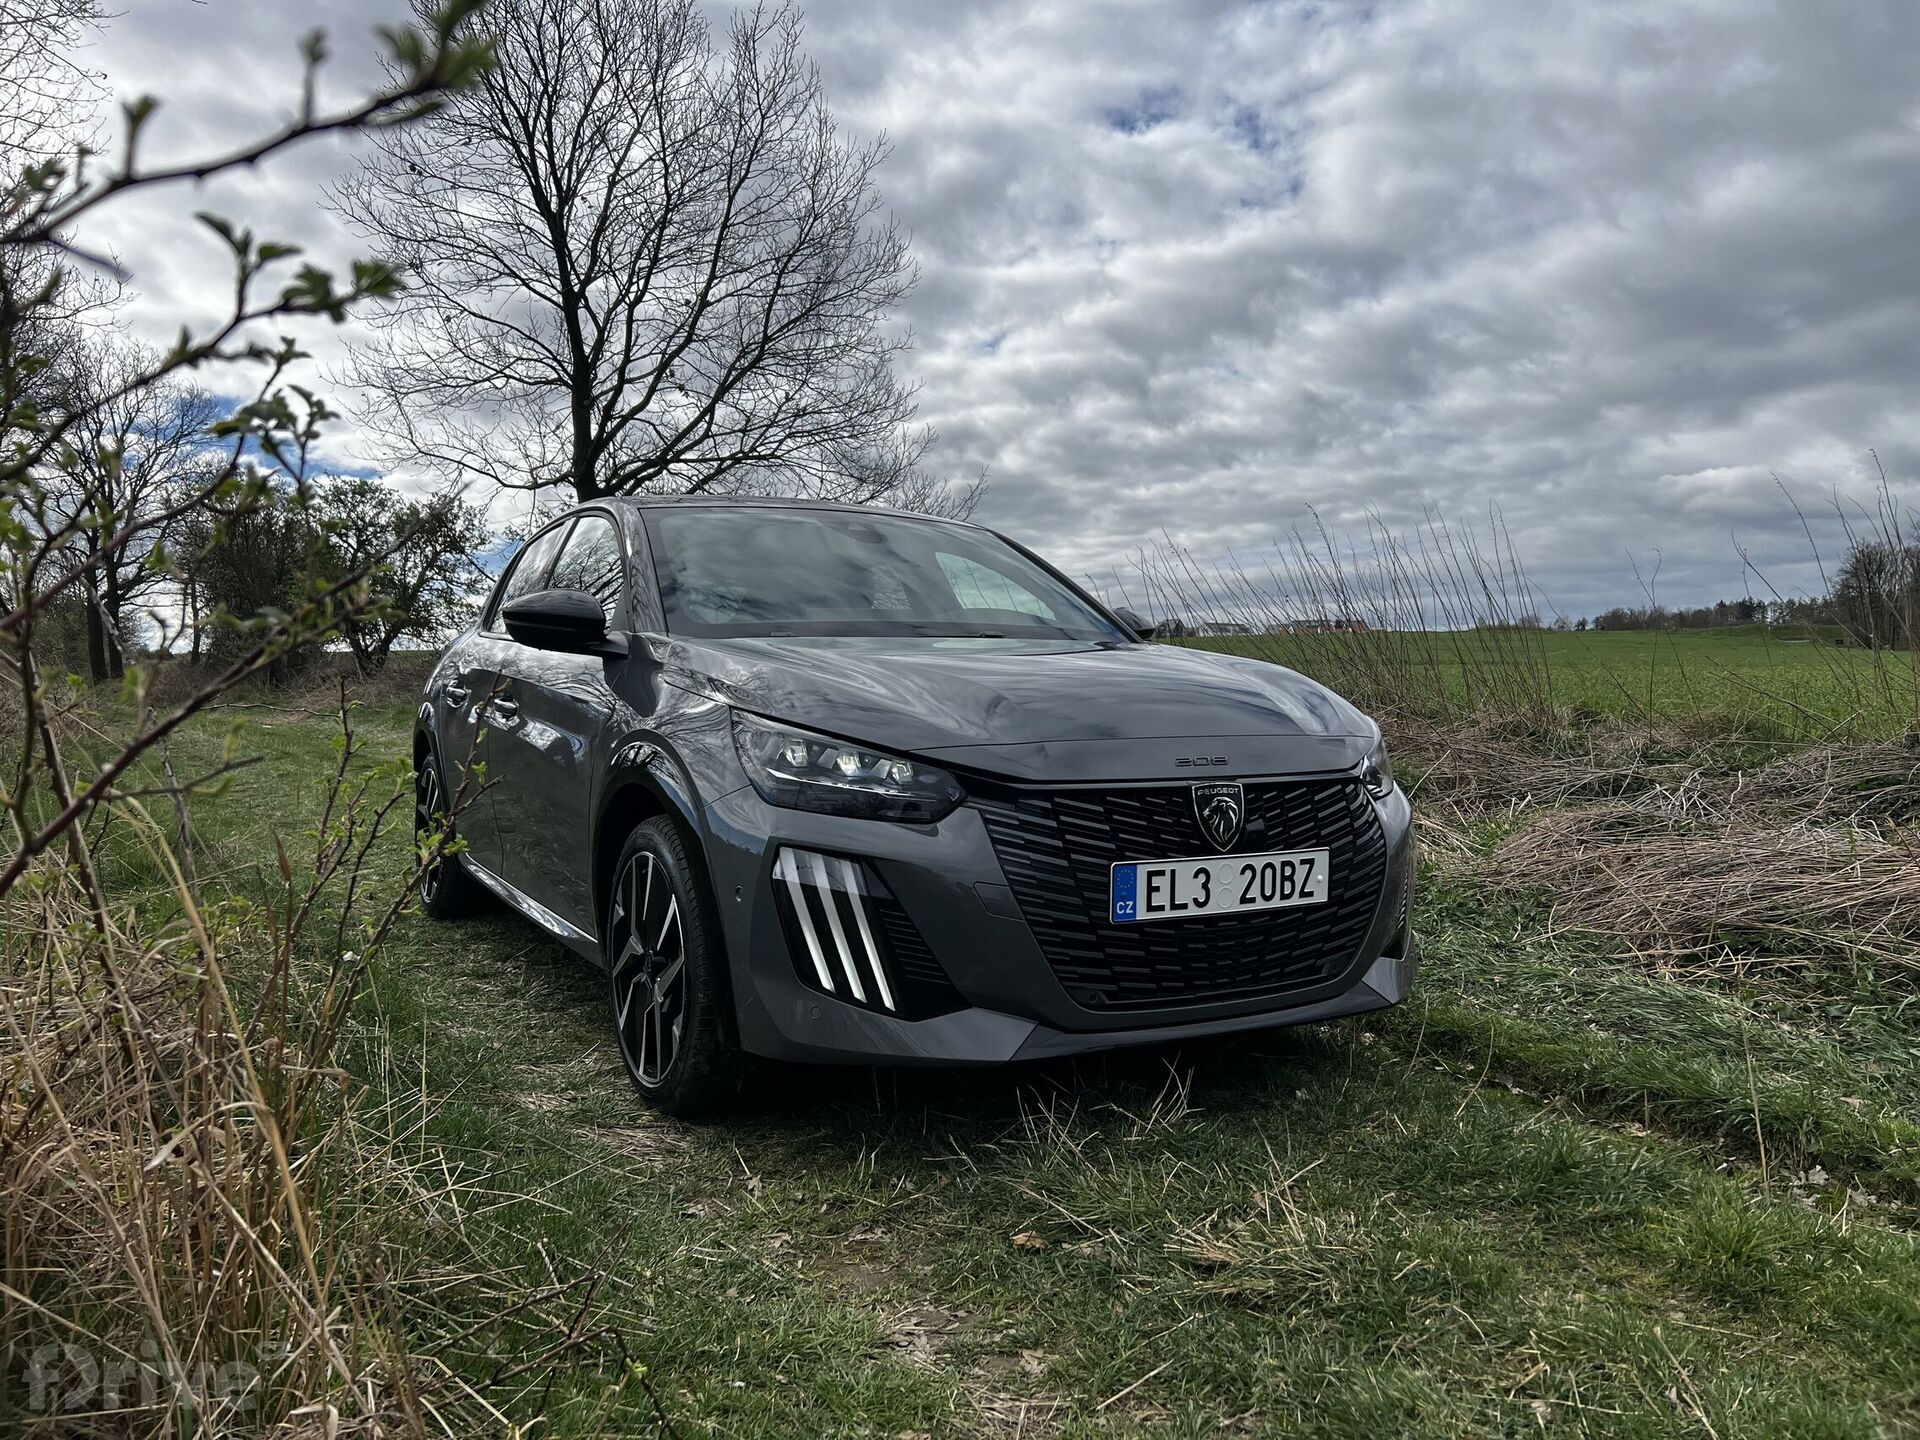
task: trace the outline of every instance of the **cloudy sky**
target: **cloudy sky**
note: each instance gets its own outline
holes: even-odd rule
[[[1252,555],[1315,512],[1339,530],[1378,514],[1403,526],[1429,506],[1471,523],[1497,507],[1548,605],[1574,615],[1639,598],[1635,563],[1671,604],[1751,591],[1738,546],[1784,591],[1818,583],[1783,481],[1832,544],[1823,509],[1836,491],[1872,503],[1875,450],[1905,504],[1920,503],[1920,11],[1914,0],[1299,0],[970,4],[949,0],[811,0],[809,42],[845,125],[892,138],[883,195],[912,233],[923,279],[904,313],[939,467],[993,482],[980,515],[1081,572],[1103,576],[1164,531],[1203,555]],[[128,0],[93,53],[114,92],[164,95],[155,152],[188,153],[280,119],[293,86],[293,44],[321,7],[287,0]],[[130,318],[158,333],[217,298],[218,254],[165,217],[177,202],[126,208],[94,234],[129,260],[144,296]],[[331,257],[354,248],[312,198],[352,147],[318,143],[285,163],[220,185],[208,203]],[[367,30],[399,7],[384,0],[327,3],[337,95],[372,76]],[[312,348],[335,357],[342,337],[321,335]]]

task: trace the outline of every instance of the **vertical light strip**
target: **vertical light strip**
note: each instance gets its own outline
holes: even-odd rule
[[[783,848],[780,853],[776,868],[787,884],[794,909],[811,959],[822,987],[829,993],[834,993],[836,988],[822,951],[810,914],[806,897],[807,887],[801,883],[794,851]]]
[[[883,964],[872,936],[866,912],[865,889],[858,870],[852,861],[841,859],[838,863],[843,873],[843,882],[849,895],[858,929],[883,1005],[889,1012],[896,1009]]]
[[[845,973],[854,998],[862,1003],[866,1003],[867,995],[841,923],[838,905],[834,897],[834,883],[830,860],[810,853],[808,857],[819,891],[838,958]]]

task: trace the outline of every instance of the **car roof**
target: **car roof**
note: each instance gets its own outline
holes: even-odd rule
[[[972,522],[942,517],[886,506],[790,497],[736,496],[693,495],[614,496],[602,497],[582,504],[611,504],[635,511],[676,508],[773,508],[888,516],[980,528]]]

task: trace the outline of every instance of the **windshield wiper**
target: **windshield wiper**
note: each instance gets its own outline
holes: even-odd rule
[[[904,622],[912,633],[930,638],[989,638],[1002,639],[1007,638],[1005,632],[981,628],[955,628],[951,624],[940,622]]]

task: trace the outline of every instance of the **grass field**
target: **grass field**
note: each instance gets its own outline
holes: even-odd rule
[[[1485,696],[1518,681],[1563,710],[1630,721],[1795,741],[1896,736],[1920,723],[1920,681],[1907,652],[1876,652],[1837,644],[1832,634],[1744,625],[1722,629],[1625,632],[1455,632],[1289,635],[1200,639],[1181,642],[1276,661],[1314,674],[1347,680],[1344,689],[1390,691],[1422,698],[1446,695],[1459,705],[1507,695]]]
[[[696,1129],[649,1114],[622,1079],[596,972],[505,912],[446,926],[409,915],[370,978],[340,1059],[361,1093],[361,1122],[406,1160],[410,1179],[378,1212],[356,1263],[382,1276],[412,1346],[471,1390],[480,1412],[540,1434],[1877,1436],[1920,1433],[1920,1045],[1910,912],[1647,944],[1560,922],[1553,892],[1500,878],[1539,819],[1598,804],[1573,785],[1547,796],[1497,755],[1474,785],[1437,757],[1407,754],[1430,857],[1417,910],[1426,966],[1413,1000],[1388,1015],[1230,1042],[987,1074],[793,1070],[761,1114]],[[335,757],[331,716],[275,700],[200,726],[175,747],[180,768],[216,758],[226,718],[244,717],[243,750],[265,757],[195,812],[198,872],[235,903],[268,896],[274,836],[298,837]],[[1716,713],[1720,690],[1660,676],[1692,636],[1553,640],[1556,696],[1604,711],[1605,684],[1580,656],[1650,668],[1662,705]],[[1809,686],[1829,660],[1753,637],[1715,637],[1715,664]],[[1892,866],[1911,865],[1912,771],[1870,791]],[[164,909],[146,850],[108,839],[109,883]],[[358,715],[369,757],[405,754],[407,708],[385,704]],[[1664,795],[1674,759],[1621,751],[1642,795]],[[1667,835],[1715,837],[1695,809],[1632,811]],[[1692,764],[1692,795],[1744,782]],[[390,882],[409,860],[398,836],[377,859]]]

